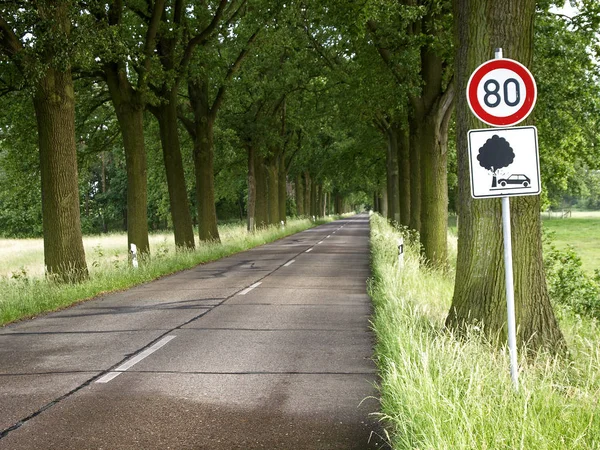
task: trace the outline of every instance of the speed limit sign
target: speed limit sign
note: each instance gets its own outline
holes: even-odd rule
[[[537,97],[537,88],[532,74],[527,68],[518,62],[510,59],[501,58],[488,61],[479,66],[470,77],[467,87],[467,101],[473,113],[482,121],[489,125],[500,127],[507,127],[515,125],[525,119],[534,108]]]

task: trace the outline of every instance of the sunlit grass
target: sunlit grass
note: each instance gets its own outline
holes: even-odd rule
[[[92,250],[86,253],[90,274],[89,280],[79,284],[57,284],[46,280],[43,275],[43,256],[40,252],[41,240],[2,240],[5,249],[13,248],[11,261],[20,261],[8,267],[15,275],[0,277],[0,325],[19,319],[33,316],[44,312],[61,308],[106,292],[124,289],[169,274],[270,242],[333,219],[333,218],[314,223],[307,219],[290,219],[283,230],[280,226],[269,227],[252,234],[246,232],[245,225],[227,225],[220,227],[221,243],[205,243],[198,245],[195,251],[175,251],[171,236],[163,235],[155,235],[151,236],[152,256],[137,269],[133,269],[128,263],[126,249],[127,239],[125,235],[115,235],[91,237],[86,238],[86,245]],[[27,260],[31,264],[42,264],[42,273],[24,271],[20,272],[15,265]],[[28,252],[29,257],[21,259],[19,253]]]
[[[377,337],[376,358],[381,378],[380,382],[382,415],[389,427],[393,449],[600,449],[600,362],[599,329],[597,323],[567,315],[560,318],[562,328],[568,341],[571,359],[567,361],[541,354],[534,362],[520,358],[520,390],[516,393],[510,380],[508,352],[487,346],[474,329],[470,336],[459,339],[444,328],[444,320],[449,308],[453,289],[452,272],[446,274],[422,268],[415,246],[407,246],[404,269],[398,268],[396,241],[398,234],[378,216],[373,216],[371,234],[373,281],[370,290],[375,307],[373,326]]]

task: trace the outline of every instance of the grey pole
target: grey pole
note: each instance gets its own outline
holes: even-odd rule
[[[518,391],[518,368],[516,338],[516,322],[515,317],[514,294],[513,265],[511,235],[510,208],[509,197],[502,197],[502,213],[503,233],[506,292],[507,306],[508,338],[511,377],[516,390]],[[500,60],[503,56],[502,47],[495,49],[495,58]]]

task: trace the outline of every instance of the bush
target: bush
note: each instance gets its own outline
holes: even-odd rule
[[[561,307],[565,307],[577,314],[600,319],[600,273],[597,269],[593,277],[586,274],[582,268],[581,259],[570,245],[565,249],[558,249],[546,238],[544,258],[549,294],[554,304]]]

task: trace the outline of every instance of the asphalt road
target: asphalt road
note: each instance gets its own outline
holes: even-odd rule
[[[370,413],[377,412],[375,367],[371,360],[373,342],[369,328],[370,302],[366,292],[366,280],[369,275],[368,216],[360,215],[314,228],[294,236],[125,291],[104,296],[68,309],[0,329],[0,449],[285,449],[380,449],[380,428]]]

